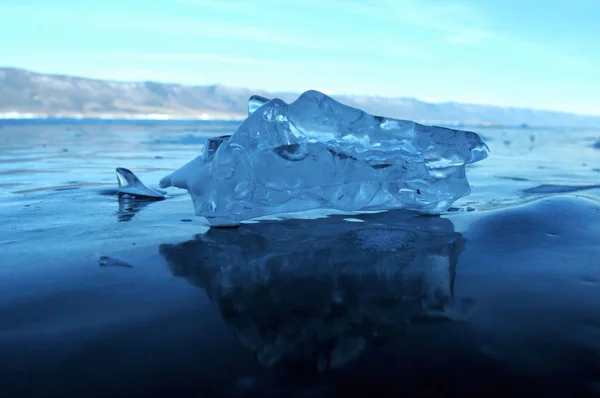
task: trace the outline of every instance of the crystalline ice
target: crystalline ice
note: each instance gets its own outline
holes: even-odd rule
[[[188,190],[194,203],[196,215],[207,217],[212,226],[238,225],[241,221],[270,214],[322,208],[346,211],[405,209],[436,215],[448,209],[455,200],[470,193],[470,186],[466,178],[465,165],[487,158],[489,150],[481,137],[472,132],[425,126],[411,121],[374,116],[358,109],[346,106],[317,91],[307,91],[291,104],[275,99],[268,100],[257,95],[249,99],[249,115],[231,136],[209,139],[201,155],[161,181],[160,187],[174,186]]]
[[[165,197],[163,193],[149,188],[144,185],[135,174],[128,169],[120,167],[116,169],[116,173],[118,182],[118,192],[124,194],[143,197],[161,199]]]

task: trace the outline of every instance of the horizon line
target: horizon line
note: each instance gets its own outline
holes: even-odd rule
[[[18,70],[28,72],[33,74],[42,75],[99,81],[121,83],[154,83],[177,86],[190,87],[219,87],[275,94],[289,94],[298,95],[306,91],[313,90],[320,91],[329,96],[334,97],[355,97],[403,100],[412,100],[427,104],[444,105],[455,104],[472,106],[493,107],[514,110],[528,110],[567,115],[578,116],[589,118],[596,118],[600,119],[600,114],[594,114],[564,111],[562,110],[553,110],[545,108],[536,108],[521,106],[507,105],[500,105],[491,103],[463,102],[451,100],[443,101],[438,101],[424,100],[417,97],[389,96],[386,95],[354,93],[334,93],[329,90],[323,90],[312,88],[294,91],[284,90],[271,90],[228,85],[223,83],[201,84],[186,84],[172,81],[150,80],[112,79],[97,77],[81,74],[71,74],[56,72],[44,72],[25,67],[0,65],[0,70],[7,69]]]

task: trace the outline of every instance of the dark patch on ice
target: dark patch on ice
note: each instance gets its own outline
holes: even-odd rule
[[[328,151],[334,156],[338,158],[343,160],[348,159],[356,160],[358,159],[350,155],[348,155],[344,153],[338,152],[330,148],[328,148]]]
[[[231,230],[239,229],[241,225],[242,224],[237,224],[235,225],[217,225],[211,226],[211,229],[222,230],[228,230],[233,229]],[[210,221],[210,218],[209,219]]]
[[[303,149],[302,145],[298,143],[288,144],[279,146],[274,148],[274,152],[284,159],[290,161],[299,161],[303,159],[308,155],[307,151]]]
[[[592,147],[596,149],[600,150],[600,140],[599,140],[595,142]]]
[[[99,266],[102,267],[116,267],[129,268],[133,268],[133,266],[126,262],[116,258],[108,256],[102,256],[99,260]]]
[[[447,212],[451,213],[456,212],[471,212],[476,210],[475,208],[471,206],[463,207],[453,207],[455,206],[448,208]]]
[[[118,194],[118,189],[112,188],[108,188],[106,189],[102,189],[97,191],[98,194],[105,196],[114,196]]]
[[[103,183],[87,182],[89,183],[78,183],[77,185],[73,184],[67,185],[63,185],[44,187],[26,189],[15,191],[10,192],[16,194],[24,194],[45,192],[52,191],[57,191],[72,190],[80,188],[87,187],[104,186],[109,184]],[[23,185],[21,184],[14,184],[17,185]]]
[[[182,137],[170,138],[162,138],[156,139],[142,143],[148,144],[161,145],[199,145],[203,144],[207,141],[208,137],[189,134],[187,135]]]
[[[216,152],[221,145],[231,137],[231,135],[223,135],[223,136],[208,138],[205,144],[204,152],[208,160],[212,160]]]
[[[543,184],[545,185],[541,185],[523,190],[524,193],[533,194],[541,194],[564,193],[577,192],[577,191],[593,189],[600,188],[600,185],[571,186],[563,185]]]
[[[591,284],[596,285],[600,283],[600,281],[598,278],[591,276],[583,276],[580,281],[586,284]],[[596,325],[599,326],[600,326],[600,324]]]
[[[496,178],[500,179],[516,181],[529,181],[529,179],[527,178],[522,177],[504,176],[496,176]]]
[[[370,166],[375,169],[380,169],[387,168],[391,166],[391,164],[387,163],[384,163],[380,164],[376,164]]]
[[[53,190],[55,191],[65,191],[78,190],[81,188],[79,187],[60,187],[62,188],[57,188]]]

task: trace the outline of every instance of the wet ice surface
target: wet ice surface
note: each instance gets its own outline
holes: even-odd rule
[[[548,396],[592,396],[600,392],[600,151],[594,147],[600,136],[599,130],[474,129],[485,138],[494,156],[467,168],[473,192],[441,217],[418,217],[400,212],[343,215],[310,220],[315,214],[287,215],[227,230],[208,230],[206,221],[191,214],[188,194],[170,189],[166,201],[117,196],[116,166],[132,169],[150,189],[155,187],[161,177],[197,155],[203,138],[231,133],[236,123],[199,122],[194,124],[98,125],[2,125],[0,131],[0,396],[257,396],[349,396],[356,393],[400,396],[512,394],[544,394]]]

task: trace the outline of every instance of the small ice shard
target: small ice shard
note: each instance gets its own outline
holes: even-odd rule
[[[164,198],[164,193],[146,187],[138,178],[135,174],[128,169],[120,167],[116,169],[116,173],[118,182],[118,193],[127,194],[135,196],[149,197],[154,198]]]
[[[252,95],[248,101],[248,113],[251,114],[258,109],[267,102],[269,101],[269,99],[258,95]]]
[[[249,114],[232,135],[209,139],[201,155],[160,181],[161,188],[172,186],[187,189],[192,198],[197,215],[206,217],[212,226],[234,226],[245,220],[271,214],[301,211],[320,208],[347,211],[405,209],[436,215],[449,208],[455,200],[470,193],[470,186],[466,178],[465,165],[485,159],[490,151],[481,137],[473,132],[426,126],[410,121],[374,116],[361,110],[344,105],[318,91],[307,91],[290,105],[281,100],[252,96],[248,105]]]

